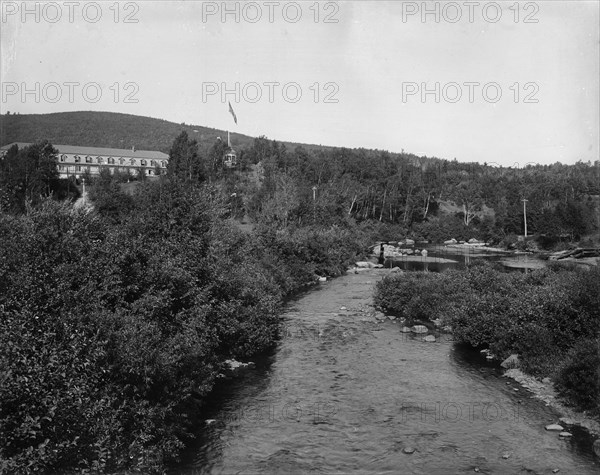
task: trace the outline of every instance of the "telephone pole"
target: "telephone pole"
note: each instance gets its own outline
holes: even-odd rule
[[[527,225],[526,208],[526,202],[529,200],[525,199],[522,199],[523,203],[524,215],[524,237],[527,238]]]

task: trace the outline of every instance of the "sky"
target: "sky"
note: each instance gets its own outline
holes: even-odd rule
[[[522,167],[529,163],[544,164],[599,160],[600,110],[600,1],[375,1],[221,2],[180,1],[116,2],[17,2],[1,0],[1,112],[38,113],[89,110],[136,114],[279,140],[337,146],[374,148],[461,161]],[[228,110],[231,103],[238,124]]]

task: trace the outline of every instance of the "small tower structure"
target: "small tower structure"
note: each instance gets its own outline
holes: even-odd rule
[[[230,168],[235,168],[237,165],[237,156],[235,151],[231,146],[230,138],[230,134],[228,130],[228,147],[223,157],[223,163],[225,167]]]

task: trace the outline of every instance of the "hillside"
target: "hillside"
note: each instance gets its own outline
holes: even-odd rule
[[[60,144],[98,147],[127,148],[134,146],[140,150],[156,150],[168,153],[173,141],[182,131],[186,131],[191,139],[198,139],[201,151],[206,151],[213,145],[217,137],[225,137],[228,132],[198,125],[179,124],[161,119],[119,113],[105,112],[79,111],[44,114],[0,115],[0,146],[15,142],[33,142],[47,138],[51,143]],[[252,144],[253,138],[243,134],[231,133],[231,141],[234,148],[249,148]],[[304,145],[306,149],[323,149],[328,148],[314,145]],[[282,142],[288,147],[294,147],[300,144]]]
[[[34,142],[41,139],[47,139],[52,143],[87,146],[123,148],[135,147],[142,150],[157,150],[168,153],[174,138],[185,130],[191,138],[196,138],[203,148],[212,146],[218,136],[225,137],[227,132],[197,125],[179,124],[160,119],[119,113],[82,111],[46,114],[16,115],[0,115],[0,144],[4,145],[13,142]],[[252,137],[233,133],[230,138],[234,147],[245,147],[251,145]]]

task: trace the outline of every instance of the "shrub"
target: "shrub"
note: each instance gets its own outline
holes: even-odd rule
[[[600,339],[586,339],[578,342],[569,352],[566,358],[559,368],[555,380],[556,386],[559,393],[565,400],[582,410],[592,410],[596,415],[600,415]]]
[[[388,276],[377,283],[374,296],[375,303],[380,307],[411,320],[430,320],[447,317],[447,311],[451,303],[451,299],[457,295],[456,286],[460,285],[460,274],[448,272],[443,274],[433,273],[415,273],[399,274]]]

